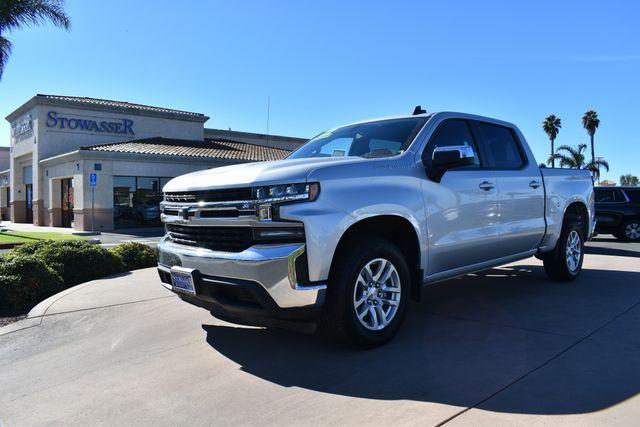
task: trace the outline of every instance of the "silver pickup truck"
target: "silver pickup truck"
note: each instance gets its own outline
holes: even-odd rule
[[[333,129],[320,134],[281,161],[241,164],[192,173],[172,179],[165,187],[161,210],[167,233],[159,245],[159,275],[164,286],[178,294],[183,300],[210,310],[215,316],[241,323],[265,324],[268,319],[305,322],[318,321],[319,329],[363,347],[377,346],[391,339],[404,321],[410,300],[419,300],[422,286],[533,256],[540,257],[551,280],[573,281],[581,271],[584,244],[594,230],[594,196],[591,175],[586,170],[540,169],[521,132],[512,123],[461,113],[441,112],[362,122]]]

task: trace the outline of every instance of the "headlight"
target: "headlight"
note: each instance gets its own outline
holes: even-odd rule
[[[295,184],[286,184],[271,186],[258,187],[254,189],[254,195],[257,200],[256,215],[260,221],[271,221],[274,214],[277,216],[278,209],[277,205],[281,203],[286,203],[308,201],[313,201],[317,199],[320,191],[320,187],[319,183],[299,183]]]
[[[296,184],[287,184],[261,187],[257,187],[254,191],[258,203],[275,203],[297,201],[312,201],[317,199],[320,189],[319,183],[300,183]]]

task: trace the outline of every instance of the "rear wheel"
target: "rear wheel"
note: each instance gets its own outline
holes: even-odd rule
[[[576,279],[581,272],[584,255],[584,241],[583,232],[577,219],[570,217],[564,221],[562,230],[555,249],[551,252],[544,254],[543,259],[544,267],[547,274],[552,280],[563,281],[572,281]]]
[[[359,241],[350,243],[346,250],[342,251],[332,273],[327,295],[327,299],[320,328],[331,339],[345,340],[358,346],[366,348],[382,345],[394,337],[404,320],[410,296],[410,274],[402,253],[395,245],[385,239],[373,238],[364,238]]]
[[[640,220],[636,219],[632,219],[624,222],[620,230],[616,236],[621,240],[625,241],[636,242],[640,241]]]

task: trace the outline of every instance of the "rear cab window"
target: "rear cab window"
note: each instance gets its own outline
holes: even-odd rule
[[[485,122],[476,121],[475,123],[483,143],[487,158],[487,165],[489,168],[502,169],[519,169],[526,164],[526,160],[518,142],[512,129],[503,126]]]

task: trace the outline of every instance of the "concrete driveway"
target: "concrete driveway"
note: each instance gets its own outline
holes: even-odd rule
[[[312,335],[235,326],[212,318],[206,311],[187,305],[160,286],[153,268],[81,285],[53,298],[38,309],[40,315],[0,329],[0,425],[7,426],[53,424],[78,425],[274,424],[287,425],[340,424],[484,425],[509,424],[634,424],[640,416],[640,245],[599,240],[590,244],[581,279],[568,285],[547,281],[539,261],[532,259],[436,285],[425,290],[423,302],[414,305],[402,331],[391,344],[375,350],[358,352],[329,345]]]

